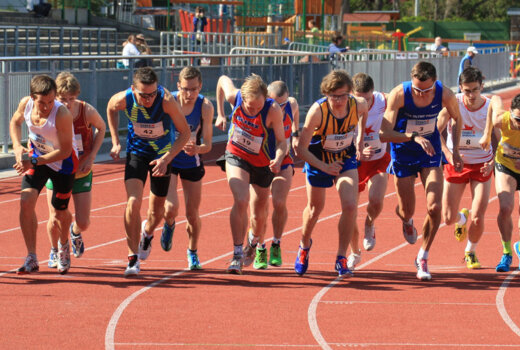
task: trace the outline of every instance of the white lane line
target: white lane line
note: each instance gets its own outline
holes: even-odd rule
[[[320,301],[320,303],[325,304],[343,305],[364,304],[378,304],[401,305],[448,305],[471,306],[495,306],[495,303],[473,303],[467,302],[469,303],[455,302],[407,302],[391,301],[387,302],[381,301]]]
[[[519,269],[507,276],[500,287],[496,297],[496,306],[498,310],[500,315],[508,327],[518,336],[520,336],[520,329],[509,316],[507,310],[505,306],[504,299],[505,293],[510,283],[520,272]]]
[[[321,299],[326,292],[340,282],[344,277],[338,277],[328,285],[322,288],[315,296],[312,300],[309,306],[308,311],[308,321],[311,332],[314,337],[322,349],[332,350],[328,342],[324,338],[319,328],[316,315],[317,307]],[[383,253],[360,265],[358,269],[363,268],[409,245],[407,242],[405,242]],[[488,201],[491,202],[497,199],[499,197],[495,196]],[[443,223],[440,224],[439,229],[447,225]],[[395,193],[395,192],[385,195],[385,198]],[[419,240],[423,235],[418,235]],[[421,183],[416,183],[415,186],[419,185]]]
[[[246,347],[248,348],[261,347],[286,348],[319,348],[318,345],[306,344],[291,345],[289,344],[249,344],[227,343],[162,343],[114,343],[118,346],[141,347],[147,346],[152,347],[195,347],[199,348],[218,347],[238,347],[242,348]]]
[[[230,343],[226,344],[220,343],[158,343],[139,343],[114,343],[118,346],[139,347],[201,347],[205,348],[212,347],[239,347],[241,348],[246,347],[250,348],[259,347],[290,348],[319,348],[319,345],[303,344],[296,345],[286,344],[242,344]],[[331,345],[344,348],[375,347],[396,347],[401,346],[414,347],[428,347],[437,348],[456,347],[454,348],[462,347],[501,348],[520,348],[520,345],[508,344],[477,344],[473,343],[469,344],[443,344],[421,343],[331,343]]]

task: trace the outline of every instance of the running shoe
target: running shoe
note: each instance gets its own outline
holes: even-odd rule
[[[363,243],[365,250],[368,251],[372,250],[375,246],[376,242],[375,231],[375,226],[369,226],[365,225],[365,231]]]
[[[348,268],[347,263],[347,258],[343,256],[337,256],[336,262],[335,265],[335,269],[338,273],[339,277],[340,276],[350,277],[353,276],[353,272]]]
[[[267,269],[268,266],[267,261],[267,248],[259,248],[257,249],[256,250],[256,254],[253,266],[256,269]]]
[[[243,261],[243,257],[240,255],[234,255],[227,270],[228,273],[241,275],[242,273]]]
[[[520,261],[520,242],[516,241],[518,242],[514,243],[513,248],[516,254]],[[520,270],[520,262],[519,265],[518,269]]]
[[[352,251],[347,260],[347,265],[349,269],[353,271],[355,270],[355,266],[361,262],[361,252],[360,252],[357,254],[353,252]]]
[[[309,260],[309,255],[310,249],[312,245],[312,239],[309,248],[302,248],[300,245],[297,255],[295,263],[295,271],[298,275],[303,276],[306,272],[308,268]]]
[[[164,251],[170,251],[172,247],[172,241],[175,228],[175,221],[174,221],[171,227],[167,224],[167,222],[164,223],[161,238],[161,246]]]
[[[71,264],[70,250],[70,246],[69,241],[62,245],[62,244],[58,239],[58,261],[57,268],[59,273],[63,275],[67,273],[70,268]]]
[[[414,226],[413,223],[413,219],[411,224],[409,224],[403,221],[402,227],[403,229],[403,235],[406,241],[410,244],[415,244],[417,240],[417,231]]]
[[[248,240],[243,250],[243,266],[247,266],[246,267],[251,265],[255,259],[256,246],[254,247],[250,244],[249,240]]]
[[[202,267],[199,260],[197,252],[195,250],[194,252],[188,249],[187,252],[187,257],[190,271],[191,270],[200,270],[203,268]]]
[[[51,248],[49,256],[48,267],[51,268],[57,268],[58,262],[58,249],[54,248]]]
[[[481,265],[476,256],[475,252],[470,252],[466,251],[465,253],[465,257],[464,259],[466,263],[468,269],[478,269],[482,266]]]
[[[17,274],[28,274],[30,273],[39,271],[39,265],[36,256],[33,254],[29,254],[26,258],[24,264],[17,270]]]
[[[469,215],[469,210],[465,208],[463,208],[460,212],[459,214],[463,215],[466,219],[466,220],[465,224],[461,225],[460,226],[457,222],[455,225],[455,229],[454,233],[456,240],[460,242],[465,240],[467,236],[467,226]]]
[[[126,277],[133,276],[137,276],[140,271],[140,262],[138,256],[139,255],[130,255],[132,256],[128,256],[128,264],[125,270],[124,275]]]
[[[152,246],[151,247],[151,242],[154,237],[152,234],[152,236],[148,236],[145,232],[145,227],[147,220],[142,221],[141,230],[141,237],[139,245],[139,259],[142,260],[146,260],[150,254]]]
[[[282,260],[281,249],[280,244],[278,244],[272,243],[270,250],[269,257],[269,265],[274,266],[278,266],[276,267],[282,266]]]
[[[70,227],[70,236],[72,247],[73,253],[76,258],[80,258],[83,255],[84,251],[84,244],[81,233],[80,233],[76,235],[73,231],[73,227],[74,223],[72,223]]]
[[[510,270],[510,266],[512,263],[512,255],[508,254],[503,254],[503,255],[500,262],[499,263],[496,267],[496,272],[509,272]]]
[[[417,269],[417,278],[420,280],[426,281],[427,280],[431,280],[431,275],[428,269],[427,260],[428,259],[420,259],[418,262],[417,257],[414,261]]]

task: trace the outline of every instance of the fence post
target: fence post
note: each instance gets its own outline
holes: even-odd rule
[[[40,31],[40,26],[37,27],[36,36],[37,43],[36,50],[36,55],[39,56],[40,56],[41,52],[40,51],[40,43],[41,45],[40,39],[41,29]],[[36,68],[39,72],[40,68],[40,60],[37,60],[36,63]]]
[[[97,101],[97,61],[95,60],[89,60],[89,68],[92,72],[90,75],[90,101],[93,107],[97,110],[98,106]]]
[[[7,74],[7,70],[8,62],[4,61],[2,63],[2,74],[4,78],[4,104],[3,102],[4,108],[4,118],[1,118],[4,120],[3,125],[4,129],[3,138],[3,153],[8,153],[9,137],[9,121],[10,123],[9,112],[10,91],[9,86],[9,74]]]

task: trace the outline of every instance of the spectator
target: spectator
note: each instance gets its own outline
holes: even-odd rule
[[[137,56],[141,54],[136,45],[136,36],[132,34],[128,36],[127,40],[123,45],[122,57],[129,56]],[[130,63],[128,59],[122,59],[122,62],[124,67],[122,68],[129,68]]]
[[[46,17],[49,15],[51,8],[51,4],[45,2],[45,0],[27,0],[27,4],[26,6],[27,10],[29,13],[33,13],[35,17]]]
[[[424,43],[420,43],[415,49],[415,51],[426,51],[426,47],[425,47]]]
[[[207,19],[205,16],[205,9],[201,6],[197,6],[195,16],[193,20],[193,32],[194,32],[198,33],[195,35],[196,40],[199,45],[203,37],[201,33],[205,31],[204,30],[207,25],[208,24]]]
[[[434,42],[431,46],[430,51],[439,52],[443,51],[447,51],[447,49],[446,47],[442,45],[442,39],[439,35],[438,37],[436,37]]]
[[[469,46],[466,51],[466,54],[462,59],[459,66],[458,77],[460,77],[460,76],[464,70],[465,69],[473,65],[472,61],[475,56],[478,52],[475,46]]]
[[[309,44],[316,44],[316,38],[315,36],[319,33],[319,29],[316,25],[316,21],[313,19],[312,19],[308,21],[308,26],[310,30],[311,33],[306,35]]]
[[[330,45],[329,46],[329,59],[334,68],[335,67],[336,57],[337,59],[336,54],[341,53],[347,52],[350,48],[348,46],[344,47],[339,47],[342,45],[344,38],[341,34],[336,32],[332,37],[331,40],[332,41]]]
[[[137,49],[140,53],[140,55],[149,55],[151,54],[151,50],[147,43],[145,38],[143,34],[138,34],[135,38],[135,45]],[[152,60],[149,58],[143,58],[137,60],[134,65],[135,68],[146,67],[151,67],[152,65]]]

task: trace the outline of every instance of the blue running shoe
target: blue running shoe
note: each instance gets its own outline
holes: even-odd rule
[[[175,228],[175,221],[174,221],[171,227],[165,221],[163,228],[161,238],[161,246],[164,251],[170,251],[172,247],[172,243],[173,235]]]
[[[202,267],[199,260],[198,255],[196,251],[191,251],[189,248],[187,251],[187,257],[190,271],[191,270],[200,270],[203,268]]]
[[[520,261],[520,243],[518,240],[515,244],[514,242],[513,248],[516,254]],[[520,262],[519,265],[518,269],[520,270]]]
[[[56,248],[51,248],[49,256],[48,267],[51,268],[57,268],[58,262],[58,249]]]
[[[298,275],[303,276],[306,272],[308,267],[309,259],[309,255],[310,249],[312,245],[312,239],[309,248],[302,248],[300,245],[298,252],[295,263],[295,271]]]
[[[77,236],[73,231],[73,227],[74,223],[72,223],[70,227],[70,238],[71,240],[73,253],[76,258],[80,258],[83,255],[84,251],[84,244],[81,233],[80,232]]]
[[[512,256],[509,254],[503,254],[503,255],[500,262],[496,267],[496,272],[509,272],[510,270],[510,266],[512,262]]]
[[[335,269],[338,273],[339,277],[340,276],[350,277],[353,276],[353,272],[348,268],[347,263],[347,258],[343,256],[337,256],[336,262],[335,265]]]

